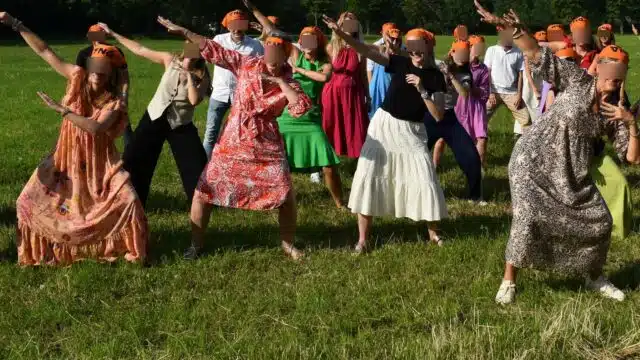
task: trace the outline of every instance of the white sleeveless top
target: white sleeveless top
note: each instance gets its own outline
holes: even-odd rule
[[[180,71],[181,65],[175,57],[166,69],[162,77],[159,85],[153,98],[147,107],[147,111],[152,121],[159,119],[166,111],[166,118],[171,128],[174,129],[180,126],[188,124],[192,122],[195,108],[189,101],[188,96],[188,86],[186,82],[180,83]],[[201,84],[200,91],[204,93],[208,84]],[[203,81],[208,81],[204,78]]]

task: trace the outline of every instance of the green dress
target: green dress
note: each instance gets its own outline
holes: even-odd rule
[[[630,233],[633,221],[632,210],[631,191],[624,175],[613,159],[607,155],[601,155],[595,157],[592,165],[590,169],[590,173],[613,218],[612,238],[623,239]]]
[[[301,74],[297,73],[292,77],[299,82],[305,94],[311,98],[313,105],[311,109],[299,118],[292,117],[286,108],[283,113],[277,120],[284,142],[289,164],[292,172],[312,172],[322,167],[327,167],[339,164],[339,160],[322,127],[322,116],[319,102],[324,84],[310,79]],[[324,64],[318,61],[308,61],[302,52],[296,63],[297,67],[308,70],[321,72]]]

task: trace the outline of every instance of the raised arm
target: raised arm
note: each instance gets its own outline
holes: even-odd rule
[[[491,13],[482,7],[478,0],[474,0],[475,5],[478,13],[482,16],[481,21],[496,25],[500,25],[513,32],[514,43],[523,53],[528,60],[534,75],[538,75],[544,80],[555,85],[558,91],[561,92],[569,85],[575,83],[587,82],[591,79],[584,71],[575,64],[560,60],[552,53],[567,46],[565,42],[550,42],[547,47],[540,47],[535,39],[526,31],[517,14],[512,10],[507,14],[501,18]]]
[[[335,32],[335,34],[341,38],[361,55],[377,63],[386,67],[389,63],[389,59],[388,55],[380,52],[377,48],[363,43],[355,39],[341,30],[338,24],[334,20],[330,18],[323,14],[323,20],[330,29]],[[366,67],[365,69],[365,75],[366,73]]]
[[[74,64],[64,62],[44,41],[24,25],[18,19],[14,18],[6,12],[0,12],[0,23],[11,27],[14,31],[19,32],[22,37],[32,50],[43,59],[58,73],[68,79],[70,79],[75,68]]]
[[[216,42],[215,41],[194,33],[183,27],[177,25],[167,19],[158,16],[158,22],[165,27],[166,27],[169,33],[177,34],[185,37],[185,38],[193,43],[199,44],[202,57],[208,62],[226,69],[230,71],[237,76],[237,72],[240,68],[246,57],[236,51],[226,49]]]
[[[166,67],[171,63],[173,57],[171,53],[167,52],[157,51],[150,49],[133,40],[127,38],[121,35],[110,29],[108,25],[103,23],[99,23],[99,24],[105,32],[106,34],[111,36],[137,56],[143,57],[155,63],[162,64]]]
[[[258,21],[262,27],[263,35],[269,36],[273,34],[278,30],[272,22],[264,15],[248,0],[243,0],[244,4],[247,8],[254,16]]]

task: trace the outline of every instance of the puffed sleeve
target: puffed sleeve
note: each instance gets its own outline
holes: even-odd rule
[[[246,58],[246,57],[236,51],[232,50],[226,49],[215,41],[210,39],[204,39],[200,45],[201,56],[208,62],[226,69],[230,71],[237,76],[237,72],[241,67]]]
[[[287,83],[297,94],[298,98],[296,103],[288,103],[287,108],[289,113],[292,117],[297,118],[301,116],[311,109],[312,105],[311,99],[306,95],[297,81],[292,80]]]
[[[557,90],[561,92],[572,86],[585,86],[594,79],[576,64],[569,61],[563,60],[555,56],[550,48],[546,47],[540,47],[539,59],[529,59],[529,63],[534,77],[539,77],[551,84],[555,84]]]

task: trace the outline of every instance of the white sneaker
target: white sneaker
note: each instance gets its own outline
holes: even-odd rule
[[[322,176],[320,172],[314,172],[316,173],[312,173],[310,177],[312,183],[320,184],[322,181]]]
[[[588,278],[586,280],[586,287],[591,290],[599,292],[602,296],[619,301],[624,301],[625,295],[622,291],[617,288],[604,276],[600,276],[597,280],[594,281]]]
[[[515,300],[516,290],[516,286],[514,282],[509,280],[503,280],[498,291],[495,300],[497,304],[505,305],[512,304]]]

